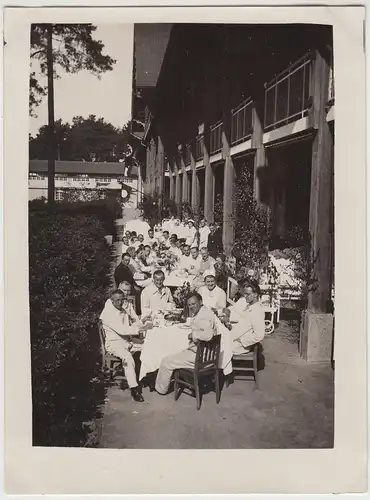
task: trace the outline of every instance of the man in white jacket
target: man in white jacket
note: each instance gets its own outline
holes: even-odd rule
[[[105,345],[106,351],[120,358],[124,368],[125,374],[133,399],[138,402],[144,401],[137,379],[135,371],[135,362],[132,354],[141,349],[141,345],[135,343],[131,337],[138,337],[141,331],[148,329],[147,325],[143,325],[138,321],[134,321],[123,307],[126,299],[124,293],[120,290],[115,290],[105,304],[105,306],[100,316],[105,334]]]

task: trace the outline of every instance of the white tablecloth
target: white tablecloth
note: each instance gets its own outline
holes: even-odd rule
[[[170,274],[166,274],[165,277],[164,285],[166,286],[173,287],[180,287],[186,283],[187,281],[191,285],[194,279],[194,276],[190,275],[189,276],[177,274],[179,273],[173,270]]]
[[[175,354],[186,349],[189,345],[188,335],[192,331],[188,328],[180,328],[180,325],[173,325],[171,326],[154,328],[148,331],[145,339],[141,353],[141,358],[140,380],[148,373],[156,371],[160,366],[162,359],[167,356]],[[232,372],[232,343],[231,334],[217,318],[217,334],[221,334],[221,346],[219,367],[223,369],[224,374],[226,375]]]

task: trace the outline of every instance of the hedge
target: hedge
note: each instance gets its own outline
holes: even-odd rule
[[[105,299],[107,288],[110,283],[109,276],[111,261],[111,249],[104,240],[106,229],[101,221],[94,216],[76,214],[72,216],[59,213],[30,212],[29,229],[29,279],[33,412],[33,444],[39,446],[84,446],[87,438],[85,422],[98,416],[99,405],[104,399],[104,388],[99,378],[100,370],[99,340],[96,329],[96,324]]]

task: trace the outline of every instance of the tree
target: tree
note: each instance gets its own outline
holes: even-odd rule
[[[55,130],[57,153],[57,158],[61,160],[72,161],[118,161],[123,158],[127,151],[130,137],[128,124],[121,128],[117,128],[102,118],[98,118],[94,115],[90,115],[87,119],[80,116],[74,117],[71,124],[60,120],[55,122]],[[30,138],[30,159],[48,159],[48,127],[44,126],[39,129],[38,135],[34,138]]]
[[[93,34],[96,30],[96,26],[89,24],[52,24],[54,78],[58,78],[58,68],[61,68],[68,73],[76,73],[84,69],[99,77],[103,73],[107,71],[111,71],[116,61],[108,55],[103,54],[104,45],[101,40],[93,40]],[[29,101],[31,114],[35,113],[35,109],[40,103],[43,97],[47,95],[47,86],[38,77],[38,72],[43,76],[47,76],[47,24],[31,24],[31,50],[30,97]]]
[[[93,40],[92,34],[97,28],[88,24],[81,25],[35,24],[31,26],[31,59],[38,60],[41,74],[47,74],[47,92],[37,80],[35,71],[31,70],[30,81],[30,110],[39,103],[46,92],[48,96],[48,140],[49,144],[48,165],[48,202],[54,205],[55,169],[56,143],[55,138],[54,109],[54,79],[58,76],[55,69],[59,66],[69,73],[74,73],[86,69],[98,76],[103,72],[111,70],[115,61],[108,56],[102,54],[103,45],[101,41]]]

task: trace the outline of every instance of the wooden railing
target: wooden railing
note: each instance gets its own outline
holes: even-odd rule
[[[220,121],[210,127],[210,154],[215,154],[221,151],[222,149],[222,135],[223,123],[224,122]]]
[[[202,160],[203,159],[204,151],[204,137],[203,135],[196,137],[196,161]]]
[[[307,115],[310,104],[310,83],[312,68],[312,58],[311,54],[307,54],[297,61],[267,84],[265,84],[265,102],[264,125],[265,130],[273,129],[303,117]]]
[[[184,153],[185,159],[184,157],[185,165],[187,166],[191,164],[191,144],[187,144],[185,147],[185,151]]]
[[[252,133],[252,100],[248,99],[247,101],[242,102],[239,106],[232,110],[231,125],[231,144],[234,145],[238,144],[247,140],[251,137]]]

